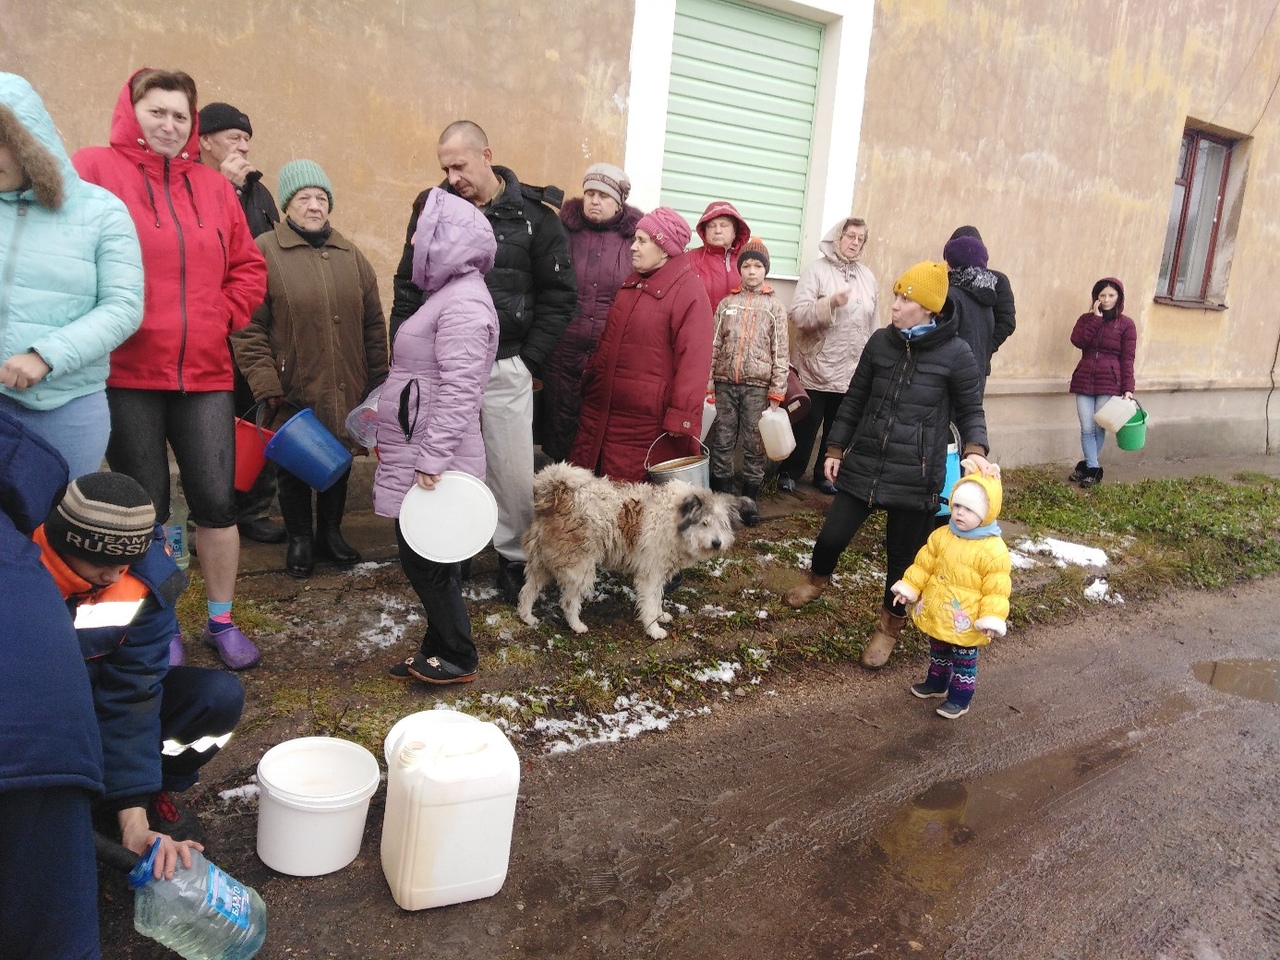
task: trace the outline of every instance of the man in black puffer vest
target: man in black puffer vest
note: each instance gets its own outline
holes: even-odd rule
[[[498,520],[493,542],[499,561],[498,585],[506,600],[514,605],[523,582],[524,552],[521,539],[533,518],[533,385],[576,310],[577,290],[565,232],[555,211],[564,194],[556,187],[533,187],[521,183],[513,170],[492,164],[492,151],[482,128],[466,120],[451,123],[439,137],[438,158],[447,180],[438,186],[473,203],[485,214],[497,241],[496,263],[485,279],[499,319],[499,348],[483,400],[482,427],[486,453],[486,482],[497,500]],[[413,250],[411,242],[428,189],[415,199],[407,230],[404,251],[394,279],[394,301],[390,319],[392,351],[398,326],[421,306],[425,294],[411,281]]]

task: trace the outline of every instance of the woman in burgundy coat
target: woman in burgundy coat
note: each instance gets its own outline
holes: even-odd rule
[[[1073,373],[1069,391],[1074,394],[1080,423],[1083,460],[1079,462],[1069,479],[1086,488],[1101,482],[1103,472],[1098,459],[1107,432],[1094,420],[1094,413],[1114,395],[1131,399],[1135,388],[1134,363],[1136,344],[1136,324],[1124,314],[1124,287],[1117,278],[1107,277],[1096,282],[1091,291],[1092,308],[1078,318],[1071,335],[1071,343],[1082,351],[1082,356]]]
[[[662,206],[639,220],[631,250],[634,271],[624,283],[610,310],[598,348],[582,379],[582,411],[570,462],[619,481],[646,480],[645,458],[649,455],[651,464],[698,453],[702,410],[711,365],[713,332],[711,306],[705,289],[683,252],[691,231],[678,212]]]
[[[577,311],[543,370],[540,441],[543,453],[554,460],[565,460],[570,454],[580,415],[582,395],[581,377],[596,349],[615,296],[632,271],[631,247],[642,212],[626,203],[631,183],[622,169],[602,162],[589,167],[583,179],[583,197],[568,200],[559,214],[567,233],[570,254],[577,281]]]

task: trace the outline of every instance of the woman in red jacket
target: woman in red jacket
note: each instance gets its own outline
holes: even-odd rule
[[[650,464],[698,453],[703,404],[711,365],[713,333],[712,310],[705,290],[683,252],[691,231],[677,211],[661,206],[638,221],[632,246],[632,272],[613,301],[597,350],[582,377],[582,411],[569,462],[623,482],[646,480],[645,460],[652,446]]]
[[[111,121],[110,146],[82,149],[72,159],[81,177],[111,191],[127,205],[139,234],[145,278],[144,318],[141,328],[111,354],[111,373],[106,383],[112,430],[106,457],[112,469],[137,479],[154,501],[159,519],[169,516],[168,446],[172,447],[195,530],[210,609],[204,638],[233,670],[256,665],[259,652],[230,619],[240,550],[233,493],[234,468],[233,379],[228,334],[246,325],[266,293],[266,268],[229,180],[199,162],[196,85],[188,74],[146,68],[134,74],[121,91]],[[175,662],[183,660],[179,635],[170,651]]]
[[[1131,399],[1135,388],[1134,363],[1136,348],[1136,324],[1124,314],[1124,287],[1117,278],[1107,277],[1095,282],[1091,292],[1092,309],[1078,318],[1071,334],[1071,343],[1082,351],[1082,356],[1073,372],[1069,390],[1075,395],[1081,434],[1083,460],[1078,463],[1069,479],[1086,488],[1101,482],[1104,473],[1098,460],[1107,433],[1094,419],[1095,412],[1114,395]]]

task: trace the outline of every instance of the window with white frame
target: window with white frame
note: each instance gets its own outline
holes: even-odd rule
[[[1242,140],[1188,126],[1181,141],[1169,219],[1156,292],[1157,300],[1201,306],[1225,305],[1226,284],[1234,243],[1246,164],[1241,153]]]

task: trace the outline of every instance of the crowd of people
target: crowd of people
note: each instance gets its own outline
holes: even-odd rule
[[[795,427],[796,448],[772,473],[784,494],[807,475],[830,502],[805,581],[783,599],[799,609],[827,590],[840,555],[873,512],[885,512],[885,596],[861,663],[873,670],[886,664],[910,614],[931,642],[927,677],[910,690],[951,720],[969,711],[979,647],[1006,631],[1010,562],[999,533],[1000,469],[990,461],[983,401],[992,356],[1015,329],[1014,294],[973,226],[960,227],[942,246],[943,262],[917,262],[896,279],[889,326],[879,326],[879,282],[861,260],[870,234],[863,218],[844,217],[826,233],[787,307],[769,285],[770,251],[731,202],[711,201],[694,228],[669,206],[644,212],[630,205],[627,172],[608,162],[586,168],[580,198],[528,183],[497,162],[485,130],[465,119],[447,125],[436,144],[443,178],[413,200],[387,318],[374,269],[359,248],[332,225],[335,185],[315,160],[296,158],[278,171],[274,198],[250,160],[250,117],[227,102],[198,106],[196,84],[186,73],[144,68],[125,81],[111,117],[109,143],[68,156],[40,97],[22,77],[0,73],[0,562],[2,598],[31,612],[2,634],[8,670],[0,714],[7,749],[0,761],[0,921],[21,956],[96,956],[92,824],[138,855],[159,840],[156,876],[168,876],[199,847],[199,826],[175,798],[234,732],[244,697],[235,673],[189,667],[175,606],[187,582],[166,545],[172,456],[188,506],[208,604],[202,639],[232,672],[255,666],[262,654],[233,618],[241,536],[285,545],[284,571],[306,579],[320,559],[347,566],[362,559],[342,534],[350,470],[321,492],[287,470],[268,466],[249,490],[234,489],[236,416],[273,429],[306,408],[356,456],[367,452],[344,428],[348,411],[376,398],[378,454],[372,509],[395,522],[400,563],[428,624],[417,650],[389,667],[390,678],[445,686],[474,680],[479,659],[461,586],[470,566],[420,557],[399,527],[400,504],[414,487],[430,493],[449,470],[483,479],[496,499],[498,590],[513,605],[524,582],[524,536],[533,518],[535,431],[543,454],[621,481],[645,481],[650,464],[701,453],[704,406],[717,410],[708,440],[711,487],[757,499],[771,476],[758,425],[799,383],[810,401]],[[1085,488],[1102,480],[1096,409],[1111,395],[1132,396],[1135,331],[1119,279],[1103,278],[1071,336],[1083,356],[1073,375],[1084,456],[1070,478]],[[945,490],[952,430],[958,431],[964,476]]]

